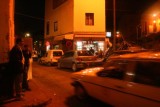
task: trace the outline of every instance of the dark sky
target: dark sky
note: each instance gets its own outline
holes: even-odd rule
[[[39,39],[43,37],[44,29],[44,10],[45,0],[15,0],[15,31],[16,35],[19,35],[24,36],[24,33],[29,32],[30,32],[34,39]],[[150,5],[157,0],[116,0],[116,6],[117,21],[122,15],[131,14],[138,14],[142,12],[144,10]],[[106,23],[109,24],[105,27],[109,27],[113,26],[113,9],[112,4],[113,0],[106,0],[106,8],[107,18]]]
[[[143,12],[156,1],[158,0],[115,0],[116,2],[116,20],[117,18],[116,22],[118,27],[119,18],[120,19],[126,15],[137,15],[135,16],[142,14],[142,12]],[[106,23],[106,28],[110,30],[113,29],[113,3],[112,5],[113,1],[114,0],[106,0],[106,16],[107,16],[106,20],[107,18]]]
[[[34,40],[35,39],[39,39],[43,37],[44,27],[44,4],[45,6],[44,0],[15,0],[15,34],[20,36],[24,36],[26,32],[32,33],[31,34]]]

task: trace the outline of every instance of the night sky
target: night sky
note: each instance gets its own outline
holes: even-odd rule
[[[15,34],[19,36],[24,36],[26,32],[32,33],[31,34],[34,40],[43,38],[44,32],[44,10],[45,0],[15,0]],[[121,16],[128,14],[139,14],[144,11],[147,7],[157,0],[116,0],[116,6],[117,12],[116,10],[117,18],[117,23]],[[106,24],[107,29],[112,29],[113,25],[113,9],[112,4],[113,0],[106,0],[106,5],[107,21],[106,19],[107,26]]]
[[[15,0],[15,34],[18,36],[24,36],[25,34],[25,33],[29,32],[35,41],[36,39],[38,40],[42,38],[43,38],[44,28],[44,4],[45,6],[44,0]]]
[[[123,16],[128,15],[139,15],[143,13],[146,9],[156,1],[158,0],[116,0],[116,23],[118,27],[118,23]],[[107,16],[106,20],[107,18],[106,23],[106,27],[108,30],[112,30],[113,28],[113,3],[112,5],[113,1],[114,0],[105,0],[107,1],[106,4],[106,16]]]

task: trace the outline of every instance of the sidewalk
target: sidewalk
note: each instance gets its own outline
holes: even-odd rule
[[[31,79],[29,82],[29,86],[30,84],[31,91],[24,92],[24,100],[20,101],[17,101],[13,98],[14,99],[4,100],[0,102],[0,107],[46,107],[47,105],[48,104],[52,102],[52,97],[51,99],[47,93],[47,91],[42,88],[42,87],[38,85],[34,79]]]

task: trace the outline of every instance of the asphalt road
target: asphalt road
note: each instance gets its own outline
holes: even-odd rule
[[[46,90],[49,97],[53,99],[52,100],[50,104],[46,107],[109,107],[109,106],[99,101],[92,98],[89,99],[85,101],[79,101],[74,95],[73,87],[70,85],[71,81],[70,77],[73,72],[69,69],[59,69],[55,66],[51,66],[51,67],[43,65],[39,65],[37,62],[33,62],[33,74],[32,74],[35,81],[42,87],[39,88],[42,88]]]

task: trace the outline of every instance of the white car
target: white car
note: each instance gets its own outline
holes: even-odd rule
[[[45,64],[50,66],[51,65],[56,65],[58,61],[59,58],[64,54],[63,51],[64,50],[56,49],[51,49],[53,50],[48,50],[43,57],[42,57],[37,61],[41,64]]]
[[[78,72],[73,73],[72,77],[73,83],[72,81],[72,86],[74,86],[76,96],[80,99],[83,99],[87,97],[87,96],[91,96],[115,107],[160,107],[160,52],[141,52],[139,53],[133,53],[114,56],[110,56],[106,62],[105,63],[103,67],[98,67],[85,69]]]

